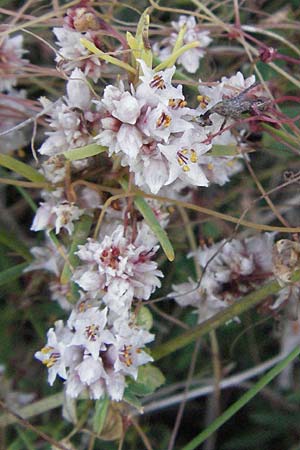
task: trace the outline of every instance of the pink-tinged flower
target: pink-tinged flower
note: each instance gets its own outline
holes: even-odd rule
[[[60,253],[57,251],[57,247],[54,245],[53,241],[48,238],[44,245],[39,247],[31,247],[30,251],[34,258],[33,262],[30,263],[25,270],[25,272],[37,270],[45,270],[53,274],[58,277],[60,274],[65,262],[62,257]]]
[[[91,357],[87,355],[77,366],[74,370],[70,373],[66,382],[66,393],[69,397],[73,398],[77,398],[82,392],[87,391],[90,398],[95,399],[99,399],[105,395],[105,385],[104,380],[105,372],[101,360],[95,360]]]
[[[67,84],[67,96],[52,105],[49,100],[42,98],[40,100],[45,109],[51,111],[47,114],[50,116],[49,123],[53,131],[45,132],[48,137],[39,149],[39,153],[43,155],[52,156],[64,152],[69,149],[74,148],[81,147],[93,142],[94,133],[99,132],[99,113],[95,110],[85,76],[79,69],[75,69],[72,73],[70,79]]]
[[[141,107],[137,99],[129,91],[125,91],[124,84],[121,82],[118,87],[113,86],[109,85],[105,88],[102,101],[101,102],[104,107],[109,114],[117,119],[121,122],[131,124],[131,125],[135,124],[140,114]]]
[[[39,207],[36,213],[32,224],[30,229],[33,231],[39,231],[44,230],[51,229],[54,227],[55,221],[55,215],[52,210],[54,206],[54,204],[49,202],[42,202]]]
[[[55,229],[57,235],[61,229],[65,229],[70,235],[73,233],[74,227],[73,222],[78,220],[86,211],[71,203],[64,199],[63,189],[59,188],[51,192],[43,191],[42,194],[46,201],[41,203],[37,211],[32,224],[31,230],[35,231]]]
[[[147,300],[156,288],[160,286],[160,282],[159,278],[162,274],[157,268],[157,264],[151,260],[159,247],[153,246],[151,241],[143,240],[147,235],[147,230],[144,228],[140,228],[136,239],[132,242],[125,235],[124,227],[120,225],[112,232],[111,236],[105,236],[101,243],[90,238],[85,245],[79,246],[78,255],[82,263],[75,271],[73,279],[83,290],[88,292],[96,298],[101,292],[105,291],[104,301],[110,309],[121,314],[126,314],[134,297],[135,298]]]
[[[53,28],[53,32],[58,40],[56,44],[60,47],[59,52],[55,60],[65,71],[69,73],[76,68],[80,68],[86,76],[91,78],[96,83],[101,76],[103,64],[99,58],[91,53],[81,44],[80,39],[85,38],[97,45],[97,40],[93,32],[81,33],[77,31],[64,28]]]
[[[55,215],[55,233],[58,234],[61,229],[65,229],[70,236],[73,232],[74,228],[74,224],[73,222],[78,220],[84,213],[84,211],[73,204],[68,202],[64,202],[57,205],[52,208],[52,210]]]
[[[62,181],[65,179],[66,175],[66,170],[65,161],[66,161],[63,155],[55,155],[51,157],[50,157],[45,161],[41,164],[41,168],[40,171],[47,179],[53,183],[57,183]]]
[[[190,49],[185,52],[178,58],[177,62],[182,65],[187,72],[191,73],[195,73],[198,69],[200,65],[200,61],[205,54],[205,49],[212,41],[208,31],[199,31],[194,16],[186,16],[182,15],[177,22],[173,21],[171,24],[174,30],[171,34],[160,42],[154,44],[153,49],[160,59],[163,61],[171,55],[178,36],[179,31],[185,26],[186,30],[183,37],[183,45],[197,41],[199,42],[199,46]]]
[[[150,190],[151,193],[156,194],[159,192],[162,187],[166,185],[169,178],[169,165],[168,161],[158,148],[155,143],[149,143],[149,145],[144,144],[138,158],[134,161],[130,162],[129,167],[131,171],[135,174],[135,180],[136,184],[146,190]]]
[[[208,319],[228,306],[230,304],[225,300],[221,299],[213,293],[211,282],[205,279],[201,283],[201,287],[195,282],[191,280],[177,285],[172,285],[173,291],[168,295],[175,299],[176,303],[183,307],[191,306],[191,307],[195,308],[193,312],[198,315],[198,324]]]
[[[117,88],[113,86],[109,86],[105,89],[103,97],[99,104],[103,117],[101,121],[102,130],[95,139],[101,145],[107,146],[109,155],[116,153],[121,156],[121,164],[128,167],[135,176],[135,183],[143,188],[148,189],[153,193],[157,193],[169,180],[177,178],[172,167],[175,158],[168,158],[161,149],[160,144],[169,144],[184,133],[188,131],[194,132],[198,125],[190,121],[194,111],[186,107],[181,85],[174,88],[170,82],[175,69],[169,69],[156,73],[141,61],[144,74],[140,77],[141,82],[135,91],[124,91],[123,83]],[[199,182],[203,184],[204,177],[201,171]],[[201,148],[209,150],[208,146],[203,145]],[[203,134],[202,140],[206,139],[207,135]],[[199,175],[199,171],[194,176]]]
[[[154,339],[154,335],[135,324],[136,317],[129,312],[126,316],[111,311],[109,306],[101,310],[101,303],[92,299],[81,293],[82,299],[75,305],[65,327],[62,321],[56,323],[56,329],[49,329],[47,346],[35,355],[49,370],[48,382],[52,385],[57,375],[66,380],[66,395],[75,398],[82,394],[94,399],[100,398],[108,394],[112,400],[118,401],[122,400],[126,383],[126,376],[130,376],[136,379],[138,374],[138,368],[152,360],[151,356],[144,351],[144,347]]]
[[[171,133],[181,133],[194,128],[193,124],[185,119],[184,116],[188,114],[190,108],[173,109],[161,103],[154,108],[148,107],[139,119],[138,126],[141,132],[146,136],[159,142],[163,142],[167,143],[170,137]]]
[[[75,30],[79,32],[83,32],[91,30],[96,31],[100,29],[100,23],[98,18],[93,9],[87,5],[83,5],[83,2],[80,4],[68,9],[65,18],[64,16],[64,21],[65,25],[71,29]]]
[[[204,269],[203,275],[199,283],[190,280],[188,283],[173,286],[173,292],[169,295],[174,296],[177,303],[183,306],[189,305],[195,307],[198,314],[198,322],[205,320],[245,294],[254,289],[272,276],[272,263],[271,259],[274,234],[266,233],[259,236],[256,236],[242,240],[234,239],[227,242],[224,240],[209,247],[204,247],[200,248],[194,253],[188,256],[196,256],[200,265]]]
[[[0,47],[0,92],[7,90],[8,91],[17,84],[17,79],[19,74],[22,73],[23,67],[27,60],[22,58],[26,52],[23,48],[23,35],[17,35],[13,37],[5,37],[1,38]]]

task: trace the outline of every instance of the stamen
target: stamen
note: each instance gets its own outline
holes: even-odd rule
[[[202,108],[200,109],[205,109],[208,105],[211,100],[210,97],[209,97],[205,95],[199,95],[198,94],[197,99],[199,102],[199,106]]]
[[[99,326],[93,324],[91,325],[86,327],[85,329],[85,333],[89,341],[96,341],[98,330],[99,332]]]
[[[122,353],[124,361],[127,367],[130,367],[133,363],[132,357],[131,353],[132,345],[124,345],[124,348],[121,353]]]
[[[159,127],[163,126],[164,128],[168,128],[170,125],[172,120],[171,117],[164,112],[163,111],[159,117],[156,122],[156,126]]]
[[[149,84],[150,87],[153,88],[162,89],[166,89],[165,81],[164,80],[162,76],[162,75],[155,74],[151,82]]]
[[[190,163],[192,164],[197,163],[198,159],[197,152],[193,149],[189,149],[185,148],[177,152],[177,160],[183,171],[186,172],[190,171]]]
[[[173,109],[177,109],[186,107],[187,103],[185,100],[181,99],[177,99],[171,98],[173,99],[169,99],[168,106]]]

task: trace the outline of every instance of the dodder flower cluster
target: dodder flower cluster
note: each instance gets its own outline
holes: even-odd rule
[[[40,171],[53,185],[53,190],[42,190],[42,199],[31,226],[32,231],[45,230],[47,237],[46,245],[31,249],[35,260],[27,270],[43,269],[49,272],[51,298],[71,313],[66,323],[60,320],[48,332],[46,346],[35,355],[49,370],[48,380],[51,386],[58,375],[65,381],[67,395],[75,398],[81,395],[96,399],[108,395],[117,402],[123,399],[128,377],[137,379],[139,367],[153,360],[145,347],[155,338],[140,318],[143,308],[141,304],[150,297],[161,284],[162,273],[153,259],[159,248],[157,238],[130,201],[120,200],[117,205],[103,205],[105,199],[90,181],[80,183],[81,176],[99,169],[97,160],[92,157],[71,161],[65,161],[70,151],[95,144],[107,149],[101,177],[111,185],[120,167],[128,168],[132,182],[148,193],[179,196],[181,188],[206,187],[211,183],[222,185],[235,173],[242,169],[241,159],[231,156],[216,157],[209,154],[214,144],[226,145],[238,143],[240,137],[224,127],[224,118],[212,108],[224,100],[235,96],[255,83],[254,77],[245,79],[240,72],[209,87],[199,82],[199,105],[195,108],[188,105],[181,85],[172,82],[176,66],[160,70],[151,69],[144,60],[136,60],[140,76],[135,85],[121,81],[106,86],[100,97],[93,85],[100,78],[104,63],[86,49],[83,38],[100,47],[99,35],[100,23],[92,9],[86,6],[69,9],[63,26],[53,30],[60,48],[56,60],[60,69],[70,75],[66,87],[66,95],[53,103],[45,97],[40,99],[49,127],[45,140],[38,151],[43,158]],[[258,285],[272,274],[271,253],[273,235],[264,235],[260,237],[219,243],[209,248],[201,248],[195,255],[204,271],[200,284],[191,281],[174,287],[174,297],[181,306],[191,305],[196,308],[200,323]],[[205,47],[212,41],[207,32],[198,30],[194,19],[181,16],[178,23],[172,23],[175,32],[154,47],[162,60],[169,56],[182,26],[186,26],[182,44],[197,40],[200,45],[189,49],[177,60],[187,71],[194,73],[197,69]],[[72,269],[71,280],[62,281],[76,224],[86,218],[92,219],[105,206],[105,212],[98,235],[79,245],[75,253],[80,263]],[[168,216],[155,201],[146,201],[163,229],[168,223]],[[49,238],[50,230],[61,237],[64,244],[58,249]],[[17,40],[10,45],[16,49],[15,63],[22,61],[21,43]],[[70,188],[72,177],[78,177],[76,190]],[[78,296],[75,307],[68,301],[71,295]],[[12,76],[4,86],[11,88],[15,81]],[[233,119],[226,118],[227,125],[233,124]]]

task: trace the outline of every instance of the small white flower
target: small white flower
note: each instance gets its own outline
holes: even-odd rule
[[[39,351],[35,353],[35,357],[41,361],[49,370],[48,381],[51,386],[54,382],[57,375],[64,379],[67,379],[67,371],[66,373],[67,360],[65,359],[66,353],[68,350],[68,346],[72,337],[72,333],[64,326],[62,321],[57,321],[55,324],[55,330],[52,328],[48,331],[47,336],[47,345]]]
[[[30,230],[35,231],[45,230],[49,228],[53,228],[55,220],[55,215],[53,211],[53,205],[52,203],[42,202],[39,207],[36,213],[32,224]]]
[[[57,248],[54,244],[52,240],[47,239],[46,243],[42,246],[38,247],[31,247],[30,251],[34,258],[33,262],[30,263],[25,270],[25,272],[36,270],[45,270],[52,273],[58,277],[60,274],[64,264],[64,261],[60,253],[58,253]]]
[[[105,329],[107,321],[107,308],[101,311],[96,307],[92,307],[81,313],[77,313],[77,317],[72,317],[68,323],[69,327],[71,325],[74,332],[70,345],[79,346],[83,346],[90,355],[96,360],[98,359],[100,351],[106,350],[107,345],[113,342],[113,337],[109,330]]]
[[[58,234],[62,228],[66,229],[70,236],[73,232],[74,226],[73,222],[78,220],[84,213],[84,210],[80,209],[76,205],[66,202],[57,205],[52,208],[52,213],[55,214],[55,233]]]
[[[208,318],[233,302],[269,278],[272,274],[271,267],[272,242],[275,234],[268,233],[242,240],[233,239],[227,242],[224,240],[209,247],[203,247],[188,256],[196,256],[200,265],[204,270],[203,275],[198,284],[190,280],[188,283],[173,286],[173,291],[169,296],[173,295],[177,303],[183,306],[189,305],[195,307],[198,314],[198,321],[200,322]]]
[[[199,135],[192,131],[186,131],[181,138],[177,139],[175,138],[173,143],[166,145],[159,144],[159,149],[167,159],[170,165],[170,170],[169,177],[166,184],[169,184],[179,178],[193,185],[200,186],[208,186],[208,181],[200,165],[201,163],[201,156],[207,152],[210,148],[210,145],[206,145],[202,143],[203,139],[203,135]]]
[[[136,96],[139,100],[141,105],[145,105],[155,107],[160,103],[167,105],[169,105],[169,99],[180,99],[184,100],[181,84],[174,88],[171,81],[175,71],[175,66],[162,71],[156,72],[147,66],[143,60],[139,60],[143,73],[140,77],[141,82],[136,89]]]
[[[120,372],[125,375],[129,375],[136,379],[138,374],[138,367],[154,360],[150,355],[142,350],[143,347],[154,339],[154,335],[140,328],[130,327],[127,322],[122,319],[117,319],[114,324],[114,328],[116,337],[113,345],[109,348],[108,353],[110,359],[115,361],[114,364],[114,369],[116,373]]]
[[[52,156],[64,152],[69,149],[85,146],[93,141],[94,133],[98,132],[100,127],[99,114],[95,109],[90,92],[87,81],[81,70],[77,68],[72,73],[66,88],[67,92],[67,96],[52,104],[45,98],[39,99],[48,112],[51,131],[46,132],[47,138],[38,151],[43,155]],[[82,164],[82,161],[76,161],[76,164]]]
[[[199,41],[199,46],[186,51],[177,59],[178,63],[182,65],[187,72],[191,73],[195,73],[199,67],[200,61],[203,57],[205,53],[205,48],[210,44],[212,40],[209,36],[209,31],[199,31],[197,27],[196,21],[193,16],[185,16],[181,15],[177,23],[174,21],[170,23],[175,31],[173,32],[159,43],[155,43],[153,47],[154,52],[157,53],[159,58],[163,61],[172,53],[179,32],[183,26],[186,26],[186,30],[183,39],[183,44],[187,44],[191,42]]]

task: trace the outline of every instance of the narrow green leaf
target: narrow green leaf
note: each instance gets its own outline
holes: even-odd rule
[[[71,149],[63,153],[66,159],[71,160],[71,161],[78,160],[97,155],[106,151],[107,151],[107,147],[96,144],[89,144],[89,145],[79,148],[77,148]]]
[[[103,429],[107,415],[109,403],[109,399],[108,396],[103,397],[105,398],[96,401],[95,408],[95,412],[93,418],[93,430],[96,434],[100,435]]]
[[[134,199],[135,205],[144,218],[146,222],[149,226],[157,238],[161,245],[169,261],[173,261],[175,257],[174,251],[171,243],[166,232],[161,226],[151,208],[147,203],[142,196],[137,195]],[[123,179],[118,181],[125,191],[128,187],[128,182]]]
[[[169,56],[162,62],[157,66],[153,69],[157,72],[173,66],[178,58],[185,52],[193,48],[196,48],[200,46],[200,42],[198,41],[194,41],[187,44],[185,45],[176,51],[174,52]]]
[[[0,154],[0,165],[7,168],[29,180],[33,182],[46,182],[44,176],[35,169],[28,164],[26,164],[8,155]]]
[[[32,260],[32,256],[30,252],[24,243],[17,238],[14,234],[4,229],[0,229],[0,243],[2,244],[11,250],[18,255],[22,256],[25,260],[29,261]]]
[[[178,51],[184,44],[183,40],[186,32],[187,27],[186,24],[182,26],[177,36],[176,41],[173,48],[172,53],[172,55]]]
[[[250,389],[239,399],[234,403],[222,414],[215,420],[204,430],[197,436],[181,449],[184,450],[192,450],[196,449],[213,433],[217,430],[240,410],[244,406],[262,389],[268,384],[292,362],[300,353],[300,348],[298,345],[287,357],[280,362],[267,373]]]
[[[137,28],[135,39],[137,46],[138,52],[134,53],[135,58],[138,58],[144,61],[148,67],[152,68],[152,63],[153,55],[149,44],[149,30],[150,18],[149,14],[150,8],[146,8],[146,9],[141,16],[138,23]]]
[[[174,250],[166,232],[161,226],[154,213],[150,206],[147,203],[144,198],[140,196],[136,196],[134,199],[134,202],[137,208],[143,216],[145,220],[157,238],[161,245],[169,261],[173,261],[175,257]]]
[[[11,267],[1,272],[0,273],[0,286],[2,286],[11,282],[13,282],[22,275],[24,270],[28,265],[28,263],[22,263]]]
[[[124,69],[124,70],[135,75],[136,74],[136,70],[128,64],[114,57],[103,52],[98,48],[90,41],[88,39],[82,38],[81,37],[80,42],[80,43],[92,53],[109,63],[110,63]]]

